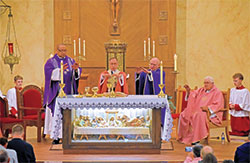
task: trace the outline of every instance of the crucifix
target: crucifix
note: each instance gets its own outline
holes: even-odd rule
[[[111,26],[111,32],[110,34],[115,36],[119,36],[120,35],[119,28],[119,24],[118,19],[119,21],[119,17],[120,1],[122,0],[110,0],[111,2],[112,17]]]

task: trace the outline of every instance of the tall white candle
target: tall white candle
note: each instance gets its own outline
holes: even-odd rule
[[[160,67],[160,84],[163,84],[163,64],[161,60]]]
[[[61,61],[61,68],[60,66],[61,70],[60,68],[61,72],[61,84],[63,84],[63,61]]]
[[[146,57],[146,40],[144,40],[144,57]]]
[[[148,39],[148,53],[150,56],[150,36]]]
[[[155,41],[153,41],[153,57],[155,57]]]
[[[83,55],[85,58],[85,40],[83,40]]]
[[[76,40],[73,40],[74,46],[73,44],[74,48],[73,46],[74,50],[73,48],[74,52],[74,56],[76,56]]]
[[[177,71],[177,56],[178,55],[174,54],[174,71]]]
[[[81,53],[81,39],[79,37],[79,57]]]

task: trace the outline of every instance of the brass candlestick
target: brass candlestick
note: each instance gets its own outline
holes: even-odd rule
[[[163,89],[165,85],[166,84],[159,84],[159,86],[161,90],[159,94],[158,95],[159,98],[165,98],[166,95],[164,94]]]
[[[58,97],[62,98],[66,97],[66,95],[64,91],[63,90],[64,86],[65,88],[65,84],[64,83],[60,83],[59,85],[60,87],[60,91]]]

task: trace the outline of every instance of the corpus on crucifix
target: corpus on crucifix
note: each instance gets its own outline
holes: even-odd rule
[[[119,19],[118,15],[119,17],[120,2],[122,0],[109,0],[111,1],[112,17],[112,24],[111,35],[119,35],[118,24],[118,17]]]

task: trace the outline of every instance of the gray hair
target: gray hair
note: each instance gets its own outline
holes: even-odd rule
[[[59,47],[62,46],[67,46],[65,44],[61,43],[57,45],[57,50],[59,50]]]
[[[22,135],[24,133],[24,129],[22,125],[18,124],[17,124],[13,126],[12,129],[12,135]]]
[[[208,80],[212,83],[214,83],[214,81],[213,77],[209,76],[207,76],[203,79],[206,80]]]

